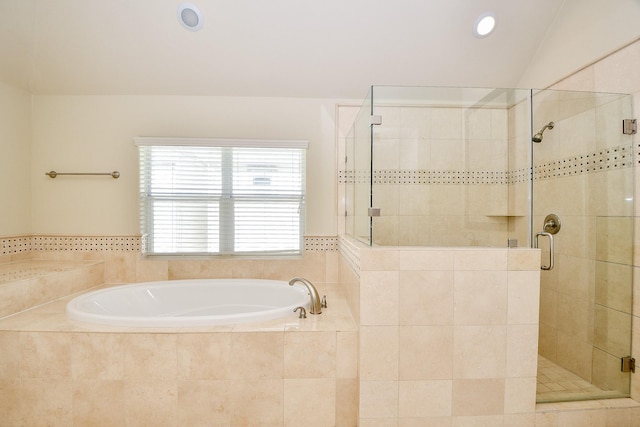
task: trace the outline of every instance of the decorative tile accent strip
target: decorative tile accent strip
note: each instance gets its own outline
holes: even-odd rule
[[[16,236],[14,237],[6,237],[0,238],[0,255],[10,255],[29,252],[32,250],[32,240],[31,236]]]
[[[50,251],[73,252],[141,252],[141,236],[65,236],[35,235],[30,236],[0,237],[0,255],[11,255],[20,253]],[[304,236],[305,251],[316,252],[322,252],[337,251],[337,236]]]
[[[332,252],[337,250],[337,244],[338,238],[335,236],[321,237],[305,236],[304,241],[305,251],[318,252]]]
[[[32,236],[33,244],[32,245],[33,251],[62,251],[85,252],[133,252],[140,251],[140,236],[48,236]]]
[[[399,184],[404,185],[427,184],[456,185],[482,184],[501,185],[512,184],[530,181],[531,172],[529,167],[511,171],[441,171],[419,170],[373,170],[373,184]],[[604,149],[593,152],[555,160],[534,166],[534,179],[548,179],[618,169],[632,166],[634,162],[634,148],[630,145],[623,145]],[[338,184],[370,184],[372,175],[367,171],[339,170],[338,175]],[[635,163],[640,165],[640,144],[637,143],[635,157],[639,160]]]
[[[630,167],[634,164],[633,157],[633,150],[631,145],[627,145],[608,148],[585,154],[578,155],[573,157],[556,160],[546,163],[534,166],[534,179],[548,179],[606,171]]]

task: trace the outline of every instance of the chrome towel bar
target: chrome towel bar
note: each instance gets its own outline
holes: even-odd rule
[[[116,171],[115,171],[108,173],[64,173],[58,172],[51,170],[53,171],[46,172],[45,175],[47,175],[51,178],[55,178],[60,175],[81,176],[110,176],[115,179],[119,178],[120,176],[120,172]]]

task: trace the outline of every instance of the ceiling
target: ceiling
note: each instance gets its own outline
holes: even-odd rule
[[[36,94],[278,96],[362,99],[370,84],[496,87],[516,87],[560,11],[565,0],[259,0],[189,0],[202,11],[204,26],[200,32],[187,31],[178,23],[177,12],[181,0],[0,0],[0,80]],[[487,11],[495,12],[498,22],[493,35],[483,39],[473,37],[471,27],[477,17]]]

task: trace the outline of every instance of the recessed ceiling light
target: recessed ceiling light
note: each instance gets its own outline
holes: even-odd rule
[[[480,15],[475,21],[473,28],[473,35],[478,38],[483,38],[488,36],[492,33],[495,28],[496,23],[496,19],[495,14],[488,12]]]
[[[203,25],[203,21],[201,13],[199,9],[194,5],[190,3],[182,3],[178,8],[177,12],[177,16],[179,21],[187,30],[194,31],[199,31]]]

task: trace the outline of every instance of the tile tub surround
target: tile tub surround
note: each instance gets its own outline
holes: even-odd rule
[[[64,310],[67,298],[0,320],[0,382],[0,412],[8,425],[247,425],[284,426],[352,426],[356,424],[357,398],[357,328],[338,285],[316,283],[316,287],[327,296],[329,306],[321,315],[298,319],[295,314],[285,319],[252,324],[182,329],[121,328],[84,324],[67,320]]]
[[[95,286],[104,283],[104,263],[99,261],[80,261],[23,260],[19,261],[0,263],[0,318],[13,314],[18,312]]]

